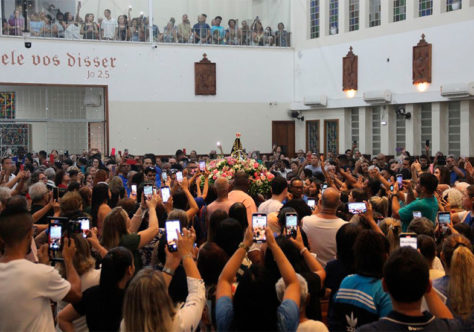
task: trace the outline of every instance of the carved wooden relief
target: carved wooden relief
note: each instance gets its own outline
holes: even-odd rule
[[[195,95],[216,95],[216,64],[207,59],[207,54],[203,54],[203,59],[199,62],[195,62]]]
[[[431,83],[432,75],[431,77],[432,59],[432,44],[427,43],[425,39],[425,35],[423,34],[421,39],[417,45],[413,47],[413,84],[422,83]]]
[[[358,57],[352,51],[352,45],[347,55],[343,59],[343,91],[350,90],[358,90]]]

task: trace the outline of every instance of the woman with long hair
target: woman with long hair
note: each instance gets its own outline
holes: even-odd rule
[[[58,170],[60,171],[56,172],[55,179],[55,183],[56,187],[63,189],[67,189],[68,185],[69,185],[70,179],[69,175],[63,170]]]
[[[105,218],[111,210],[110,206],[108,205],[110,197],[109,187],[107,183],[99,183],[94,186],[92,193],[91,213],[92,219],[92,225],[98,228],[98,234],[100,235],[102,234],[103,224]]]
[[[138,273],[128,287],[124,300],[123,319],[121,326],[121,331],[196,331],[202,316],[202,312],[206,301],[204,283],[192,255],[195,238],[194,230],[183,229],[183,236],[178,233],[177,252],[171,253],[166,249],[167,255],[165,267],[162,272],[147,268]],[[182,263],[186,273],[188,288],[188,294],[185,304],[179,308],[175,306],[168,293],[168,288],[175,270]]]
[[[445,296],[447,297],[447,304],[454,316],[462,322],[463,330],[472,331],[474,322],[474,256],[472,252],[472,246],[470,240],[459,234],[452,234],[444,240],[441,253],[441,259],[445,268],[446,275],[444,277],[434,280],[433,286]]]
[[[256,331],[263,330],[296,330],[299,320],[300,286],[294,269],[277,243],[271,229],[267,227],[265,232],[268,248],[272,253],[278,267],[279,271],[287,286],[281,304],[277,298],[275,285],[269,282],[269,272],[264,266],[253,264],[241,279],[234,295],[232,290],[235,277],[241,263],[253,242],[253,233],[250,226],[246,231],[244,239],[226,265],[219,278],[216,293],[217,302],[216,307],[217,330],[252,330]]]
[[[450,174],[449,169],[445,166],[436,166],[434,170],[434,174],[438,180],[438,185],[450,185]]]
[[[108,250],[117,246],[123,246],[130,250],[134,254],[135,260],[135,264],[137,271],[141,269],[143,264],[141,257],[138,252],[138,250],[147,244],[157,235],[159,230],[158,225],[158,221],[156,213],[156,207],[159,201],[159,195],[154,195],[151,200],[146,200],[149,216],[148,228],[137,233],[138,225],[137,225],[140,220],[139,216],[135,217],[130,220],[127,213],[123,208],[119,207],[114,208],[105,218],[102,236],[102,246]]]
[[[103,258],[99,284],[84,291],[80,302],[73,304],[69,304],[59,313],[58,318],[59,327],[64,331],[73,331],[74,327],[73,322],[82,316],[86,317],[87,326],[90,331],[118,331],[122,317],[122,307],[126,286],[133,276],[135,271],[133,256],[130,251],[122,247],[111,249]]]

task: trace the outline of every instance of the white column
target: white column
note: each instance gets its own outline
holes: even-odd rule
[[[153,43],[153,0],[149,0],[148,2],[148,6],[149,14],[148,12],[149,18],[149,25],[148,30],[149,28],[150,43]]]
[[[381,121],[385,121],[387,123],[385,126],[381,124],[381,152],[386,155],[390,155],[394,154],[396,142],[396,117],[395,110],[394,106],[385,106],[382,112],[383,116]]]
[[[411,112],[411,118],[406,120],[406,138],[405,136],[406,144],[406,149],[413,155],[421,155],[421,106],[416,104],[409,104],[405,106],[406,113]]]
[[[472,0],[462,0],[462,6],[461,10],[469,10],[470,5],[473,3]]]
[[[359,110],[359,145],[358,143],[359,151],[363,154],[372,154],[372,110],[368,107],[360,107]]]
[[[406,3],[406,21],[414,21],[418,16],[418,0],[407,0]]]
[[[381,0],[381,25],[383,26],[391,22],[391,14],[393,11],[393,1],[387,1]]]
[[[339,29],[339,34],[344,33],[349,31],[349,1],[339,1],[339,14],[338,18],[339,22],[338,21]]]
[[[433,11],[432,15],[441,15],[442,12],[446,12],[446,1],[433,1]]]
[[[329,1],[321,1],[319,2],[320,8],[320,35],[321,37],[328,36],[329,34]]]
[[[362,30],[368,28],[369,24],[368,25],[369,17],[369,3],[368,5],[369,0],[360,0],[359,3],[359,29]]]
[[[339,128],[339,151],[342,155],[344,153],[346,149],[348,149],[352,147],[352,142],[351,140],[352,136],[351,117],[352,119],[351,113],[351,109],[345,109],[344,112],[344,116],[342,120]]]
[[[432,150],[432,155],[439,151],[444,152],[442,153],[447,154],[448,150],[448,120],[447,103],[432,103]]]
[[[474,134],[471,129],[472,125],[474,125],[474,101],[465,100],[460,102],[460,110],[461,124],[460,129],[461,142],[460,156],[474,156]]]

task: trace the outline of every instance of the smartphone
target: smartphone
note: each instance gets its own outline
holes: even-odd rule
[[[48,217],[49,223],[48,227],[49,239],[48,237],[49,249],[50,251],[55,252],[61,251],[62,247],[62,241],[63,231],[66,224],[68,220],[67,218],[53,217]]]
[[[57,188],[53,188],[53,198],[55,201],[59,201],[60,196],[59,192],[59,188],[55,187]]]
[[[200,161],[199,164],[200,171],[203,172],[206,170],[206,162],[204,161]]]
[[[323,194],[325,190],[326,190],[328,186],[327,183],[324,183],[322,187],[321,194]]]
[[[252,215],[253,241],[258,243],[262,243],[266,242],[266,238],[265,231],[267,224],[267,215],[265,214],[255,213]]]
[[[394,187],[392,184],[390,187],[390,191],[392,191],[393,193]]]
[[[421,211],[413,211],[413,218],[422,218],[422,214]]]
[[[153,186],[151,185],[145,185],[144,188],[144,195],[146,200],[150,200],[152,198],[153,192]]]
[[[313,198],[308,198],[307,203],[307,205],[312,209],[310,210],[314,210],[316,205],[316,200]]]
[[[84,238],[88,237],[87,236],[87,234],[90,229],[90,220],[87,218],[77,220],[81,223],[80,224],[81,230]]]
[[[354,214],[362,214],[366,212],[367,211],[366,204],[363,202],[351,202],[353,203],[348,203],[348,209],[349,213]]]
[[[169,199],[171,195],[170,192],[170,188],[166,186],[161,188],[161,193],[162,199],[164,203],[168,202]]]
[[[178,172],[177,171],[176,176],[177,181],[181,183],[183,181],[183,177],[182,172]]]
[[[416,233],[401,233],[400,236],[400,247],[411,247],[417,250],[417,237]]]
[[[112,165],[111,168],[111,170],[114,176],[116,173],[116,165]]]
[[[289,237],[296,238],[297,234],[297,213],[293,212],[288,212],[285,214],[286,226],[286,236]]]
[[[397,174],[397,182],[400,190],[402,189],[403,185],[403,175],[401,174]]]
[[[162,172],[162,178],[163,182],[166,182],[168,178],[168,176],[166,172]]]
[[[132,196],[136,197],[137,195],[137,185],[133,184],[132,186],[131,184],[131,196]]]
[[[450,212],[438,212],[438,221],[440,225],[446,225],[450,223],[451,222],[450,217]]]
[[[179,220],[168,220],[170,221],[166,221],[165,226],[166,231],[167,241],[168,250],[171,252],[176,252],[177,250],[177,243],[178,237],[177,232],[181,232],[181,229]]]

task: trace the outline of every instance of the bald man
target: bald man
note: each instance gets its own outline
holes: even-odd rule
[[[229,192],[229,181],[225,178],[221,177],[216,180],[214,184],[217,196],[217,199],[207,207],[206,216],[206,221],[208,221],[211,215],[217,210],[223,210],[228,213],[230,208],[234,202],[229,200],[228,196]]]
[[[325,190],[319,203],[318,213],[302,218],[302,228],[308,238],[310,251],[316,253],[318,261],[325,267],[328,262],[336,258],[337,251],[336,240],[336,234],[340,227],[344,225],[346,222],[335,215],[340,202],[340,193],[332,187]]]

